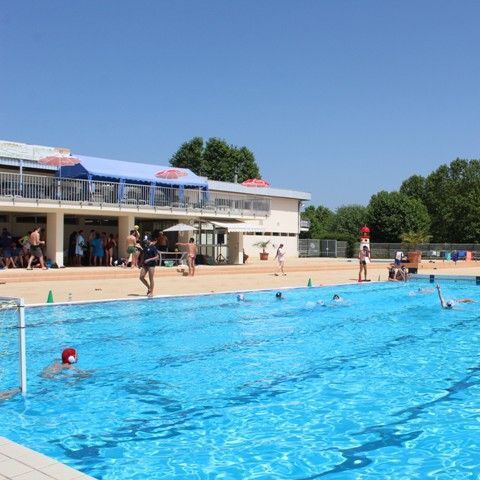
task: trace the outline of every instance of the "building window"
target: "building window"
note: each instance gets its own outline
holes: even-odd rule
[[[118,219],[114,218],[103,218],[97,217],[99,218],[92,217],[94,218],[85,218],[84,221],[85,226],[118,226]]]
[[[36,225],[42,224],[46,224],[46,216],[17,216],[16,219],[16,223],[26,223]]]
[[[78,225],[79,223],[79,217],[71,216],[65,216],[64,219],[64,224],[67,225]]]

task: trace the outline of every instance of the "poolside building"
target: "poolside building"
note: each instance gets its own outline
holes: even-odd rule
[[[178,177],[158,173],[170,169],[168,165],[143,164],[78,155],[66,148],[40,146],[0,140],[0,228],[7,228],[14,238],[22,236],[35,225],[45,228],[46,250],[47,257],[60,266],[65,264],[68,254],[69,239],[72,233],[81,229],[87,234],[91,230],[119,235],[118,256],[125,256],[125,239],[132,226],[139,225],[142,233],[153,233],[181,223],[191,226],[193,230],[168,234],[169,246],[174,249],[176,240],[184,241],[188,236],[194,235],[201,254],[215,263],[243,263],[243,252],[249,255],[258,255],[259,250],[254,243],[271,240],[267,250],[274,254],[274,245],[285,244],[287,256],[298,256],[298,239],[302,226],[300,218],[301,203],[310,200],[310,193],[273,188],[246,187],[240,184],[214,181],[195,175],[191,170],[183,169]],[[47,156],[74,157],[80,161],[75,165],[58,167],[42,164],[41,160]]]

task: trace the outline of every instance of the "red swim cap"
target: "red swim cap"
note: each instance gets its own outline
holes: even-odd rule
[[[77,353],[75,349],[71,348],[68,348],[63,350],[62,355],[62,363],[65,364],[72,364],[76,362],[77,360]]]

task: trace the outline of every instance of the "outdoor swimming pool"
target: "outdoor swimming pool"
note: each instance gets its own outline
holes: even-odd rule
[[[284,292],[285,300],[277,300],[274,292],[245,293],[246,302],[238,302],[233,294],[35,308],[27,309],[28,396],[0,402],[0,434],[66,463],[98,479],[329,479],[476,479],[480,472],[480,384],[479,335],[480,304],[466,304],[453,311],[441,310],[435,293],[412,294],[419,287],[433,287],[426,282],[371,284],[290,290]],[[3,389],[17,385],[17,366],[15,317],[4,312],[0,338],[0,384]],[[66,375],[53,379],[40,378],[39,373],[68,345],[79,351],[79,368],[95,370],[89,379]],[[471,297],[480,301],[480,286],[465,282],[442,282],[445,298]],[[332,294],[339,293],[345,301],[334,305]],[[324,299],[327,307],[315,303]]]

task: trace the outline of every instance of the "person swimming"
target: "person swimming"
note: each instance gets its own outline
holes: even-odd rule
[[[432,288],[418,288],[417,291],[418,293],[425,294],[433,293],[434,291],[434,289]]]
[[[441,291],[441,287],[437,284],[436,286],[441,306],[445,309],[453,309],[456,304],[459,303],[476,303],[476,301],[470,298],[464,298],[450,299],[446,301],[443,296]]]
[[[237,294],[236,298],[238,302],[239,301],[245,301],[245,298],[243,294]]]
[[[68,368],[72,365],[78,361],[78,355],[76,350],[72,348],[67,348],[63,350],[62,355],[62,362],[63,368]]]
[[[84,371],[79,369],[74,365],[78,360],[78,354],[75,349],[70,347],[63,350],[61,356],[61,364],[56,359],[54,363],[48,366],[42,371],[41,376],[44,378],[53,378],[57,375],[65,371],[69,370],[73,371],[83,377],[87,377],[91,375],[91,371]]]
[[[277,292],[275,295],[276,299],[280,299],[278,300],[284,299],[282,292]]]
[[[337,294],[334,294],[332,298],[333,301],[340,301],[344,300]]]

